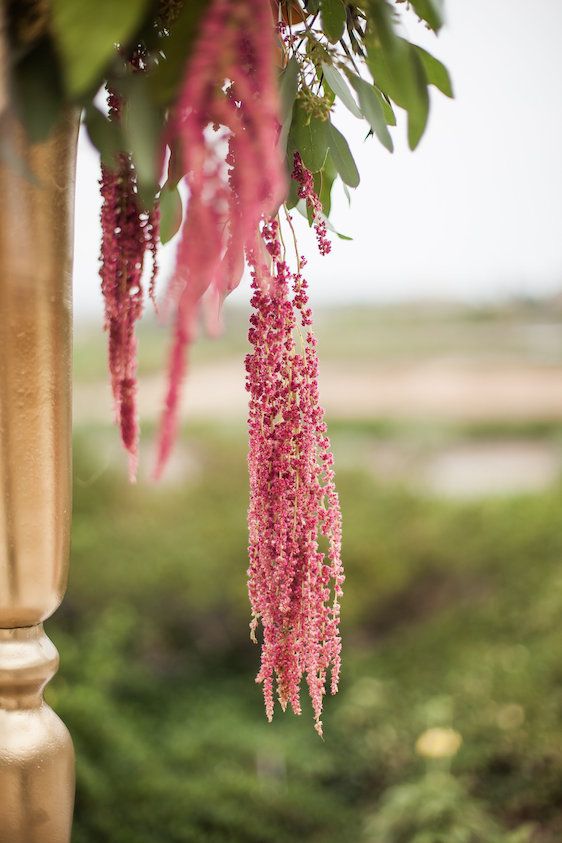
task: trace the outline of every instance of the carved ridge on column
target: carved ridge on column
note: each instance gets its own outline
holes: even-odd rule
[[[57,670],[59,659],[57,649],[44,632],[42,623],[34,626],[14,629],[0,629],[0,799],[3,803],[0,830],[0,843],[63,843],[69,840],[73,801],[74,763],[72,744],[68,730],[43,699],[44,688]]]
[[[59,658],[57,649],[45,633],[42,623],[31,627],[8,629],[0,629],[0,708],[11,710],[38,708],[43,702],[43,689],[56,672],[59,664]]]

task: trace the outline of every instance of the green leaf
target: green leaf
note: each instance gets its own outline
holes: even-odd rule
[[[407,109],[409,104],[416,97],[416,83],[409,43],[403,39],[393,37],[388,46],[384,47],[379,43],[372,43],[367,46],[367,63],[376,84],[389,98],[402,108]]]
[[[393,142],[387,127],[384,111],[373,86],[354,73],[348,70],[348,77],[357,94],[362,111],[371,128],[379,140],[389,152],[393,152]]]
[[[24,56],[15,66],[12,73],[12,98],[17,114],[23,125],[31,143],[39,142],[45,139],[58,121],[63,105],[63,93],[57,58],[50,39],[43,39],[40,43]]]
[[[182,6],[180,13],[170,28],[169,35],[162,39],[159,47],[165,57],[149,74],[149,83],[154,100],[162,105],[170,105],[174,100],[184,77],[185,66],[193,42],[197,35],[201,18],[208,6],[208,0],[187,0]]]
[[[291,167],[288,166],[289,178],[289,188],[287,197],[285,203],[288,210],[295,208],[299,200],[298,191],[299,187],[296,181],[290,177],[290,173],[292,169],[292,161],[291,163]]]
[[[390,26],[379,32],[379,39],[371,39],[367,49],[367,63],[377,86],[391,99],[408,112],[408,140],[411,150],[417,146],[426,127],[429,109],[429,98],[427,90],[427,81],[421,60],[413,45],[396,35]],[[388,23],[383,16],[382,27]]]
[[[328,149],[327,122],[313,115],[308,114],[301,100],[297,100],[294,107],[293,117],[288,144],[289,149],[293,149],[299,152],[306,167],[312,172],[318,172],[323,166]]]
[[[352,114],[361,120],[363,116],[357,105],[345,80],[339,71],[333,66],[323,61],[321,64],[325,79],[332,90],[335,94]]]
[[[414,65],[417,83],[417,96],[412,100],[408,109],[408,141],[410,149],[414,151],[422,137],[426,127],[429,113],[430,104],[425,73],[420,59],[412,48],[413,65]]]
[[[182,200],[177,186],[166,182],[160,192],[159,200],[160,216],[160,240],[163,245],[171,240],[181,227],[183,212]]]
[[[185,174],[184,171],[183,159],[181,147],[179,143],[174,141],[171,144],[167,170],[167,183],[168,187],[177,186]]]
[[[321,202],[323,214],[328,218],[331,210],[331,193],[334,182],[337,177],[337,172],[330,155],[328,155],[323,169],[318,173],[314,174],[314,188]]]
[[[327,127],[327,132],[330,154],[335,167],[342,180],[350,187],[354,188],[358,186],[360,181],[360,176],[346,139],[332,123],[328,120]]]
[[[396,122],[397,123],[395,114],[391,105],[387,99],[375,85],[374,88],[374,92],[378,99],[381,105],[387,125],[392,126],[396,126]]]
[[[100,81],[105,65],[114,56],[116,44],[127,43],[141,24],[150,4],[150,0],[126,0],[119,2],[111,0],[53,0],[50,4],[52,29],[58,51],[62,61],[66,89],[71,97],[78,97],[95,86]]]
[[[155,189],[157,185],[159,176],[158,167],[161,155],[162,112],[149,98],[144,76],[136,74],[128,78],[124,87],[125,103],[122,122],[123,132],[128,148],[132,155],[139,183],[143,188]]]
[[[321,0],[320,4],[322,28],[328,39],[333,44],[335,44],[343,37],[346,20],[346,10],[342,0]]]
[[[85,116],[84,120],[89,138],[100,154],[102,163],[110,167],[114,166],[117,154],[122,150],[124,145],[121,133],[120,124],[116,121],[111,121],[94,105],[90,103],[85,112]]]
[[[433,85],[441,91],[442,93],[451,98],[454,96],[450,76],[446,67],[430,53],[418,45],[413,45],[421,61],[429,84]]]
[[[291,126],[294,102],[297,94],[299,65],[297,60],[293,55],[287,65],[280,75],[280,81],[281,122],[282,126],[279,138],[279,147],[283,154],[286,150],[288,134]]]
[[[443,0],[410,0],[411,4],[417,15],[429,25],[431,29],[437,32],[442,26],[444,21],[443,12],[444,5]]]

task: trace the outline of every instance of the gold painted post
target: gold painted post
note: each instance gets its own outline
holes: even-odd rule
[[[75,165],[78,117],[69,114],[45,142],[31,146],[14,119],[5,112],[0,119],[0,140],[8,143],[35,178],[34,182],[3,162],[0,168],[0,843],[69,843],[74,795],[74,755],[69,731],[42,698],[43,689],[58,667],[58,652],[43,631],[43,623],[59,606],[66,588],[71,510],[71,274]]]

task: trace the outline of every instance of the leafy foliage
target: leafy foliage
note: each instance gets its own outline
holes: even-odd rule
[[[89,90],[99,86],[105,69],[115,53],[115,45],[127,43],[142,23],[149,6],[149,0],[128,0],[124,3],[116,3],[111,0],[52,0],[52,31],[54,42],[62,60],[66,90],[71,98],[79,97]]]
[[[119,150],[132,154],[142,202],[148,209],[160,194],[163,137],[189,61],[190,50],[209,0],[150,3],[146,0],[117,3],[110,0],[52,0],[52,14],[34,36],[21,37],[26,4],[9,3],[13,101],[32,142],[46,138],[67,103],[82,108],[89,136],[107,164]],[[452,86],[446,67],[428,51],[400,36],[400,17],[413,13],[429,28],[437,33],[443,23],[443,0],[417,0],[405,5],[402,0],[271,0],[279,21],[279,73],[282,123],[279,144],[288,151],[288,168],[292,166],[292,152],[299,151],[306,166],[319,177],[325,216],[331,212],[331,188],[339,178],[347,188],[357,187],[360,177],[349,144],[331,119],[337,101],[366,124],[367,136],[375,138],[391,153],[395,147],[388,127],[396,125],[395,108],[406,111],[408,144],[414,150],[426,130],[430,106],[428,87],[433,86],[447,96],[452,96]],[[127,102],[122,128],[109,127],[96,105],[99,88],[109,82]],[[143,56],[141,73],[127,61],[134,52]],[[172,227],[165,226],[167,235],[174,229],[179,206],[175,198]],[[289,207],[294,206],[296,197],[289,196]],[[184,176],[178,171],[175,184]]]

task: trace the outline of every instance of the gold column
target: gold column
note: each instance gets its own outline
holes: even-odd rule
[[[74,792],[74,759],[71,738],[65,726],[43,700],[41,691],[58,667],[58,653],[44,632],[42,622],[54,612],[62,600],[67,578],[71,505],[71,284],[73,213],[78,116],[68,115],[46,141],[30,147],[16,121],[5,113],[0,120],[0,134],[16,151],[35,180],[29,179],[2,163],[0,169],[0,843],[69,843]]]

